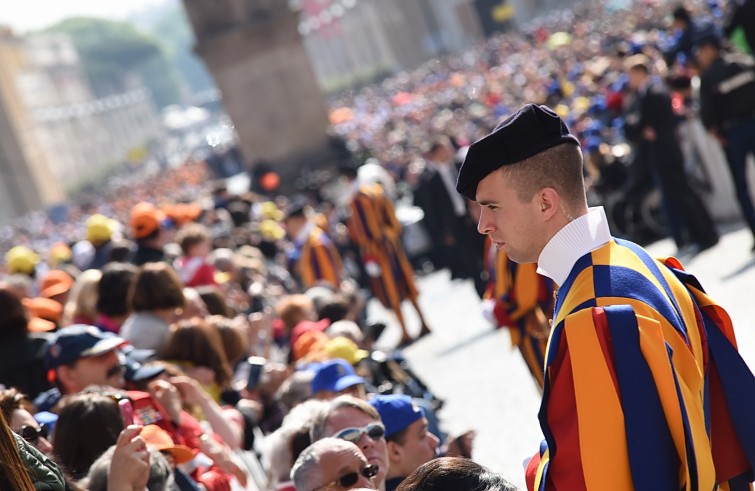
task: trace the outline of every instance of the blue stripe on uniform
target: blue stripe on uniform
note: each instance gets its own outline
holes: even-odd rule
[[[616,372],[624,418],[630,467],[634,488],[639,490],[660,489],[678,489],[678,476],[679,462],[671,433],[670,433],[652,373],[641,351],[638,325],[634,310],[629,306],[604,306],[613,348],[615,374]]]

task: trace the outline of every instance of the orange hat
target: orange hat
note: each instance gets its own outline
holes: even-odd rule
[[[321,331],[309,331],[302,334],[296,341],[293,347],[293,358],[295,362],[310,355],[315,353],[322,352],[329,340],[329,337]]]
[[[48,299],[53,297],[70,291],[75,281],[65,272],[61,270],[50,270],[43,278],[41,282],[41,287],[40,296]]]
[[[51,322],[58,323],[61,321],[63,312],[63,306],[59,303],[53,300],[46,298],[39,297],[35,298],[26,298],[22,300],[22,304],[26,307],[29,312],[31,317],[37,317]]]
[[[143,427],[140,435],[148,446],[156,450],[169,452],[173,457],[177,464],[182,464],[194,459],[194,453],[191,448],[184,445],[176,445],[169,434],[157,425],[152,424]]]
[[[144,238],[149,236],[161,226],[162,222],[166,219],[166,215],[159,209],[152,204],[147,202],[142,202],[134,206],[131,212],[130,225],[133,236],[138,239]]]
[[[162,209],[166,216],[170,218],[175,222],[177,226],[182,226],[188,223],[196,221],[202,215],[202,208],[198,205],[193,203],[189,204],[185,203],[180,203],[173,205],[166,205],[162,207]]]

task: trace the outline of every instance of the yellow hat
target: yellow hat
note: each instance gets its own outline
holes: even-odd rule
[[[366,350],[359,349],[356,343],[345,337],[339,336],[328,341],[324,347],[324,352],[332,358],[339,358],[345,360],[352,365],[355,365],[370,355]]]
[[[40,260],[39,256],[33,251],[27,247],[23,246],[15,246],[6,253],[5,259],[8,272],[12,274],[17,273],[29,274],[33,272]]]
[[[259,229],[260,233],[265,240],[276,241],[282,239],[285,235],[285,230],[281,227],[279,223],[271,219],[267,219],[260,222]]]
[[[261,204],[261,215],[263,219],[269,219],[278,221],[283,220],[284,214],[273,201],[267,201],[262,203]]]
[[[111,239],[115,227],[114,221],[101,214],[96,214],[89,217],[86,221],[86,236],[87,240],[94,244],[99,244],[107,241]]]

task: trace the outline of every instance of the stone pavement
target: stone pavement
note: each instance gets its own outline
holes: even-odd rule
[[[512,351],[508,333],[502,330],[495,331],[482,317],[478,298],[470,282],[450,281],[445,271],[429,275],[419,280],[421,292],[420,302],[429,323],[435,329],[433,334],[408,348],[405,352],[413,368],[438,396],[447,401],[441,415],[445,428],[452,433],[473,429],[478,432],[474,452],[475,460],[502,474],[524,490],[522,461],[536,451],[542,438],[537,419],[540,396],[518,352]],[[698,277],[708,293],[727,309],[733,319],[740,350],[749,365],[755,368],[755,255],[750,251],[754,241],[749,231],[739,226],[722,227],[727,232],[717,246],[691,259],[683,259],[685,269]],[[668,256],[676,252],[671,240],[663,240],[647,248],[654,256]],[[392,324],[380,340],[381,345],[394,346],[399,340],[399,328]],[[404,310],[412,332],[417,333],[420,327],[409,305]],[[370,306],[370,315],[386,318],[388,314],[373,301]]]

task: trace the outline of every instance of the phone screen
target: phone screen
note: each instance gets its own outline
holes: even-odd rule
[[[247,381],[247,390],[254,390],[257,386],[259,384],[264,367],[266,363],[266,359],[261,357],[250,357],[247,361],[249,367],[249,371]]]
[[[130,400],[126,399],[122,399],[118,401],[119,409],[123,420],[124,426],[128,426],[134,424],[134,413],[133,406]]]

